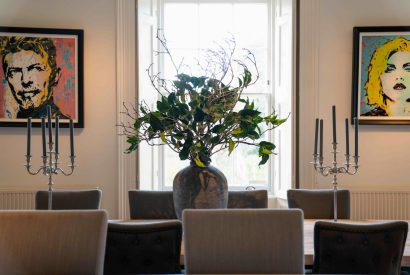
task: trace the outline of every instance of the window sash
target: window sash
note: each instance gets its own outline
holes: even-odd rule
[[[160,28],[166,30],[166,26],[164,26],[164,6],[168,3],[178,3],[207,4],[211,3],[220,4],[258,4],[262,3],[267,5],[267,21],[268,23],[266,36],[266,48],[263,49],[267,57],[266,74],[266,79],[257,81],[264,81],[265,83],[259,86],[255,92],[248,92],[244,91],[243,97],[265,97],[268,104],[268,110],[272,110],[274,102],[273,95],[273,85],[271,85],[273,81],[273,74],[272,70],[273,64],[272,55],[273,57],[272,40],[272,28],[271,24],[272,20],[272,5],[270,0],[261,0],[257,1],[249,0],[242,0],[238,1],[234,0],[225,0],[219,1],[207,0],[203,1],[181,0],[162,0],[160,3],[160,12],[157,12],[160,16],[159,20]],[[171,180],[166,178],[166,174],[165,147],[161,146],[158,150],[159,160],[158,174],[159,178],[159,188],[164,190],[168,189],[172,189],[172,182],[165,182]],[[267,174],[266,183],[264,184],[249,184],[256,188],[261,189],[267,189],[272,190],[273,176],[273,165],[274,159],[272,156],[269,162],[264,165]],[[230,184],[228,179],[229,189],[238,189],[242,190],[247,186],[241,185]],[[160,65],[159,71],[164,71],[160,68],[164,68],[164,61],[162,60],[157,63]],[[273,130],[268,135],[268,140],[273,142]],[[259,158],[257,158],[258,162],[251,164],[258,168]],[[171,51],[179,48],[170,48]],[[197,50],[195,49],[189,48],[189,50]],[[189,161],[185,163],[188,165]],[[232,156],[228,157],[232,159]]]

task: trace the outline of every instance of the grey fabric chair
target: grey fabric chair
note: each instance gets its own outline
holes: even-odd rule
[[[16,210],[12,211],[0,211],[0,274],[27,275],[50,274],[68,275],[77,274],[103,274],[104,257],[107,229],[107,214],[104,210],[62,211],[21,211]]]
[[[291,208],[299,208],[303,210],[305,219],[333,219],[334,215],[333,190],[329,189],[291,189],[287,191],[288,207]],[[350,219],[350,194],[349,190],[337,190],[337,215],[339,219]]]
[[[247,191],[229,191],[228,194],[228,208],[267,208],[268,204],[268,194],[267,190],[251,190]]]
[[[313,272],[323,274],[400,274],[400,266],[408,231],[408,226],[407,222],[399,221],[380,224],[351,224],[319,221],[315,224],[314,233],[314,261]]]
[[[186,209],[183,213],[183,225],[185,253],[185,269],[187,274],[304,274],[303,224],[303,212],[298,209],[212,209],[202,210]]]
[[[104,268],[104,274],[166,274],[181,273],[180,264],[182,229],[181,221],[176,220],[174,221],[156,222],[139,224],[110,222],[108,226],[107,241]]]
[[[134,190],[128,190],[129,196],[130,218],[133,219],[177,219],[173,201],[173,195],[172,191],[156,191]],[[228,208],[267,208],[268,200],[267,190],[254,190],[250,191],[228,191]]]
[[[128,190],[129,196],[130,218],[133,219],[177,219],[174,206],[173,199],[173,195],[172,191],[156,191],[134,190]]]
[[[102,192],[98,189],[92,189],[88,190],[56,190],[52,192],[52,210],[61,210],[90,209],[99,209],[100,205]],[[44,210],[48,209],[48,191],[44,190],[36,191],[35,200],[35,209],[40,210]]]

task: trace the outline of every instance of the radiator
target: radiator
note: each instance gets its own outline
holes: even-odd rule
[[[0,210],[5,210],[34,209],[35,205],[35,195],[36,191],[26,190],[0,190]]]
[[[351,191],[351,219],[391,219],[410,220],[410,191]]]
[[[393,219],[410,220],[410,191],[351,191],[351,219]],[[35,190],[0,190],[0,210],[23,209],[34,209],[35,203]]]

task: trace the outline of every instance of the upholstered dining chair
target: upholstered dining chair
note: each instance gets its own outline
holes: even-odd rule
[[[130,217],[132,219],[177,219],[174,206],[173,199],[173,195],[172,191],[156,191],[134,190],[128,190],[129,197]]]
[[[315,224],[314,233],[314,258],[313,273],[328,274],[400,274],[400,266],[408,231],[408,223],[403,221],[399,221],[375,224],[351,224],[336,222],[330,222],[320,221]]]
[[[181,273],[180,263],[182,228],[181,221],[176,220],[174,221],[148,222],[140,224],[136,224],[125,222],[110,222],[108,228],[106,250],[104,268],[104,274],[168,274]]]
[[[107,213],[103,210],[84,210],[80,211],[72,210],[53,211],[14,210],[10,211],[0,211],[0,274],[27,275],[50,274],[68,275],[77,274],[103,274],[104,257],[107,229]]]
[[[330,189],[291,189],[287,191],[288,208],[298,208],[303,210],[305,219],[334,219],[334,191]],[[350,194],[349,190],[337,190],[337,215],[339,219],[350,219]]]
[[[102,191],[98,189],[89,189],[85,190],[54,190],[52,193],[52,210],[67,210],[84,209],[99,209],[102,195]],[[44,210],[48,209],[48,191],[44,190],[36,191],[35,200],[35,209],[40,210]]]
[[[267,208],[268,204],[268,194],[267,190],[248,190],[244,191],[229,191],[228,194],[228,208]]]
[[[304,274],[303,223],[303,212],[298,209],[205,209],[186,209],[183,213],[183,222],[185,262],[185,268],[186,274]]]

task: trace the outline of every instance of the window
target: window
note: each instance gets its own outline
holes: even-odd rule
[[[148,102],[154,103],[153,92],[149,85],[145,71],[151,62],[157,65],[152,68],[164,73],[167,79],[174,73],[170,68],[169,60],[162,55],[153,55],[149,52],[156,49],[155,33],[157,28],[162,29],[167,40],[167,44],[175,60],[184,60],[185,65],[200,59],[202,50],[215,47],[217,43],[222,44],[227,37],[234,37],[237,49],[247,48],[255,55],[260,76],[258,82],[246,91],[243,96],[254,100],[260,111],[267,113],[275,109],[282,117],[287,116],[290,111],[291,101],[291,85],[289,84],[286,91],[276,81],[284,79],[281,75],[288,75],[286,81],[291,82],[291,64],[286,64],[285,58],[276,60],[276,56],[283,53],[274,45],[291,47],[291,28],[288,45],[279,45],[280,35],[275,32],[275,25],[276,19],[273,14],[281,15],[280,10],[285,10],[282,2],[292,3],[291,1],[251,0],[222,0],[218,1],[206,0],[164,0],[160,1],[138,1],[139,19],[139,96]],[[256,148],[245,146],[235,149],[230,157],[226,150],[218,153],[212,157],[212,164],[222,170],[227,178],[230,189],[243,189],[248,186],[253,186],[257,188],[267,188],[275,192],[274,181],[283,180],[282,172],[284,165],[291,172],[291,163],[278,163],[285,158],[280,159],[276,156],[272,156],[269,163],[258,167],[259,159]],[[142,189],[171,189],[174,175],[190,163],[181,161],[176,153],[163,145],[159,149],[150,147],[140,147],[140,181]],[[287,128],[283,125],[271,132],[267,138],[274,142],[278,147],[276,151],[281,154],[278,150],[291,154],[291,148],[283,149],[279,145],[291,146],[291,142],[284,142],[284,138],[291,141],[291,119],[289,119]],[[277,97],[277,88],[281,88],[283,92],[290,95]],[[288,70],[280,73],[274,69],[283,65]],[[143,8],[144,2],[150,2],[148,7]],[[283,127],[288,131],[277,131]],[[290,188],[291,177],[288,172],[289,182]],[[290,155],[285,161],[292,160]],[[282,101],[289,101],[285,105]],[[148,47],[147,41],[151,42]]]

